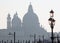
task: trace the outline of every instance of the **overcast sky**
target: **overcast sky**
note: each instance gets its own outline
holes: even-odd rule
[[[43,29],[44,27],[46,31],[50,32],[51,31],[48,23],[48,19],[50,15],[49,11],[52,9],[54,10],[54,18],[56,21],[54,29],[54,32],[59,32],[60,30],[60,0],[0,0],[0,29],[5,29],[7,26],[7,22],[6,24],[7,20],[7,16],[9,12],[11,16],[13,19],[13,15],[17,12],[19,16],[21,19],[22,21],[23,16],[24,16],[28,9],[28,7],[30,3],[30,1],[33,7],[34,12],[38,15],[39,19],[40,25],[42,25]]]

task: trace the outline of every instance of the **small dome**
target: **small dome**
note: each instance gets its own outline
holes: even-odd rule
[[[8,14],[7,19],[11,19],[10,14]]]
[[[15,28],[13,29],[17,28],[16,29],[21,28],[21,22],[20,18],[19,18],[17,13],[16,13],[13,18],[12,21],[12,28]]]
[[[33,12],[33,9],[31,3],[30,4],[28,10],[28,12]]]
[[[13,18],[12,21],[12,22],[21,23],[21,22],[20,18],[19,18],[17,13],[16,13]]]

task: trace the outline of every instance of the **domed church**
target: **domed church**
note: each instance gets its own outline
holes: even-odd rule
[[[30,4],[28,8],[28,11],[23,18],[23,22],[22,26],[23,30],[24,28],[25,34],[34,34],[41,35],[39,34],[43,35],[47,32],[40,26],[40,25],[38,17],[34,12],[31,4]],[[42,34],[41,33],[42,31]]]
[[[12,29],[16,31],[16,30],[20,30],[21,28],[21,21],[19,17],[18,16],[17,12],[16,12],[13,17],[12,22]]]
[[[27,13],[24,15],[24,17],[23,17],[23,21],[21,22],[21,19],[18,17],[18,13],[17,12],[14,14],[13,19],[11,20],[10,14],[9,13],[7,18],[7,29],[2,29],[2,30],[0,30],[0,40],[13,40],[13,37],[9,37],[9,35],[7,34],[12,33],[13,34],[15,32],[16,33],[16,41],[19,40],[21,41],[21,40],[33,40],[34,38],[32,38],[30,37],[32,34],[33,36],[36,35],[36,39],[37,39],[37,37],[39,37],[39,34],[40,36],[43,36],[43,35],[46,37],[48,36],[48,34],[47,31],[44,28],[40,26],[39,19],[38,19],[38,16],[36,15],[36,13],[34,13],[33,8],[31,4],[29,5]],[[4,35],[5,35],[5,36]],[[3,36],[4,36],[4,37]]]

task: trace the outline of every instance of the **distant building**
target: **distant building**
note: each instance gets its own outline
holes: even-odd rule
[[[7,29],[11,29],[12,27],[11,19],[10,14],[8,14],[7,19]]]
[[[45,33],[47,33],[40,25],[38,17],[34,12],[31,4],[30,4],[28,8],[28,12],[24,15],[23,20],[22,28],[24,29],[26,35],[27,34],[34,34],[41,35],[39,34],[43,35],[45,35]],[[43,33],[41,34],[41,31]]]
[[[16,14],[14,14],[12,21],[12,29],[16,31],[21,29],[21,21],[19,17],[18,16],[17,11]]]
[[[44,28],[40,26],[39,19],[38,19],[38,16],[34,12],[31,4],[29,5],[29,7],[28,7],[28,12],[24,15],[24,17],[23,17],[23,22],[21,22],[21,19],[18,16],[17,12],[14,14],[13,19],[11,20],[10,14],[8,14],[8,16],[7,16],[7,29],[4,30],[4,29],[0,30],[0,40],[11,40],[12,39],[13,40],[13,36],[10,37],[9,35],[9,33],[12,33],[13,34],[13,32],[16,32],[16,42],[17,40],[33,40],[34,39],[34,34],[36,34],[36,39],[38,39],[40,35],[42,40],[42,36],[44,36],[44,38],[48,37],[48,34],[46,30],[44,30]],[[31,37],[31,36],[33,36]],[[33,37],[33,38],[32,37]]]

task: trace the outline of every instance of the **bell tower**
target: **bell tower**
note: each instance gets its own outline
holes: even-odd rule
[[[11,19],[10,14],[8,14],[7,19],[7,29],[11,29]]]

